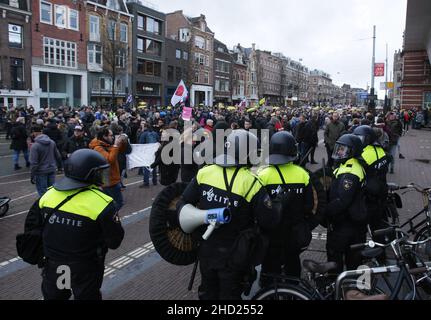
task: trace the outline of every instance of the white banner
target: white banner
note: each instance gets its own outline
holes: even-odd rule
[[[132,152],[127,157],[127,168],[128,170],[139,167],[150,167],[154,163],[155,159],[155,154],[159,147],[160,147],[160,143],[155,143],[151,144],[132,144]]]

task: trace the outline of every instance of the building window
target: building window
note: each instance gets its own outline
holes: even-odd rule
[[[197,36],[195,36],[195,46],[201,49],[205,49],[205,39],[201,37]]]
[[[204,82],[205,84],[209,84],[209,73],[210,72],[206,71],[204,73]]]
[[[119,68],[125,68],[126,62],[126,54],[124,50],[118,50],[118,51],[115,57],[116,63],[116,67]]]
[[[70,29],[78,31],[79,29],[79,15],[77,10],[69,9],[69,27]]]
[[[44,1],[41,1],[40,4],[40,21],[43,23],[52,24],[52,4],[48,2]]]
[[[120,26],[120,41],[123,42],[127,43],[128,42],[127,38],[129,37],[127,37],[128,29],[128,25],[124,23],[121,23]]]
[[[144,51],[144,39],[140,38],[138,38],[137,41],[137,50],[139,53],[143,53]]]
[[[138,15],[137,24],[137,28],[141,30],[144,30],[144,17],[140,15]]]
[[[109,91],[112,90],[112,83],[111,78],[100,78],[100,90],[105,90]]]
[[[195,83],[199,83],[199,71],[196,71],[195,74],[195,78],[194,79]]]
[[[9,33],[9,47],[14,48],[22,48],[23,46],[23,33],[22,35],[23,28],[22,26],[14,24],[9,24],[9,29],[8,27]]]
[[[14,58],[10,58],[11,72],[11,89],[16,90],[24,90],[24,66],[23,59]]]
[[[72,68],[76,68],[77,66],[76,43],[44,37],[43,39],[44,43],[44,64],[47,65],[66,67]]]
[[[100,19],[98,16],[90,15],[90,41],[94,41],[99,42],[100,40]]]
[[[150,39],[146,39],[146,44],[145,53],[153,54],[154,55],[161,56],[161,49],[162,45],[161,43]]]
[[[145,17],[146,21],[146,31],[149,32],[159,35],[160,33],[160,22],[154,19],[149,17]]]
[[[216,79],[218,80],[215,80],[215,91],[220,91],[220,80]]]
[[[179,82],[181,81],[182,75],[182,71],[181,67],[176,67],[176,81]]]
[[[207,39],[206,42],[206,50],[211,51],[212,50],[211,47],[212,49],[211,42],[211,41]]]
[[[183,58],[184,60],[188,60],[188,52],[184,51],[183,52]]]
[[[66,28],[66,7],[62,5],[55,5],[55,25],[58,27],[62,28]]]
[[[122,79],[117,79],[116,82],[116,91],[120,91],[120,93],[123,89],[122,83]]]
[[[176,59],[181,59],[181,50],[177,49],[176,50]]]
[[[174,67],[172,66],[168,66],[167,77],[169,82],[173,82],[174,80]]]
[[[89,44],[88,47],[88,63],[91,64],[96,64],[102,66],[102,48],[100,45],[94,44]]]
[[[116,40],[116,22],[114,20],[110,20],[108,24],[108,36],[109,40]]]

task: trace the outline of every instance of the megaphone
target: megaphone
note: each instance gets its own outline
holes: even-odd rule
[[[198,209],[190,204],[186,204],[188,205],[183,206],[179,214],[179,223],[182,230],[186,233],[190,234],[197,228],[202,225],[209,225],[206,231],[202,237],[205,240],[207,240],[214,230],[221,225],[229,223],[231,220],[231,214],[229,208],[222,208],[206,210],[202,210]]]

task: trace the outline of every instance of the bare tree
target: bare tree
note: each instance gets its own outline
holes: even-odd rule
[[[121,73],[121,69],[126,68],[127,54],[127,44],[120,41],[121,35],[116,33],[116,26],[120,24],[118,20],[113,26],[109,22],[107,28],[108,34],[104,38],[103,49],[103,53],[104,65],[106,66],[105,71],[109,74],[111,81],[111,99],[113,105],[116,97],[116,81]]]

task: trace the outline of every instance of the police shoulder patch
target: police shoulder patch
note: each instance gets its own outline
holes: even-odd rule
[[[344,190],[348,191],[349,190],[351,189],[353,185],[353,181],[348,179],[344,179],[343,182],[343,186]]]

